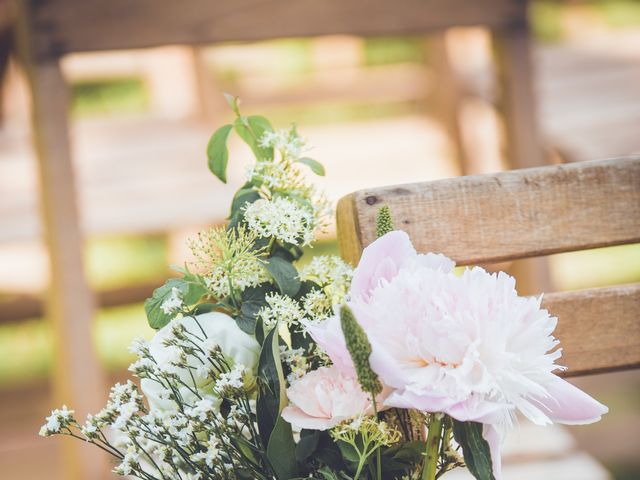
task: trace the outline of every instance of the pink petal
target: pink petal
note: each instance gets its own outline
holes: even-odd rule
[[[406,232],[402,231],[393,231],[381,237],[365,248],[357,268],[354,273],[351,289],[351,295],[368,298],[370,293],[379,283],[381,279],[389,280],[397,274],[398,268],[406,257],[415,256],[416,252]]]
[[[355,375],[355,369],[350,354],[347,349],[340,322],[339,316],[335,316],[317,324],[308,324],[307,329],[313,339],[327,354],[335,366],[342,372],[346,374]]]
[[[298,407],[289,405],[282,410],[281,414],[282,418],[298,430],[302,429],[321,430],[326,430],[331,428],[338,424],[343,419],[339,418],[322,418],[309,416],[300,409]]]
[[[484,423],[483,426],[483,437],[487,442],[490,448],[493,473],[495,480],[502,480],[501,457],[501,449],[502,439],[500,433],[493,425]]]
[[[540,403],[548,417],[555,422],[572,425],[573,424],[589,424],[600,420],[602,415],[608,412],[608,407],[600,403],[584,392],[563,379],[553,375],[552,379],[544,385],[549,395],[545,397],[535,397],[535,400]]]
[[[451,400],[445,397],[431,396],[416,393],[408,391],[401,391],[397,390],[392,392],[384,402],[385,406],[406,409],[413,409],[425,412],[441,412],[446,411],[449,406],[451,406]]]

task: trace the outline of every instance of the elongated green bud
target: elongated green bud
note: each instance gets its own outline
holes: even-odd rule
[[[395,229],[394,226],[390,209],[388,205],[384,205],[378,209],[376,220],[376,237],[379,238]]]
[[[370,368],[369,359],[372,349],[365,332],[358,323],[352,311],[347,305],[342,305],[340,312],[341,327],[345,338],[347,348],[352,359],[357,375],[358,379],[363,391],[371,393],[374,397],[382,392],[382,385],[379,380],[377,374]]]

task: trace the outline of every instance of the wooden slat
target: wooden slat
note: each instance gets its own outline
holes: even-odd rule
[[[330,34],[391,35],[420,33],[453,25],[463,26],[468,25],[502,26],[520,22],[525,15],[526,2],[521,0],[457,0],[454,9],[449,0],[348,0],[236,0],[229,2],[205,0],[191,0],[188,5],[172,0],[47,0],[24,0],[29,3],[33,12],[33,30],[36,34],[36,47],[39,58],[55,57],[71,52],[127,48],[140,48],[171,44],[188,44],[289,37],[300,37]]]
[[[554,335],[559,339],[563,354],[558,363],[569,367],[563,375],[572,376],[631,368],[640,366],[640,284],[628,285],[571,292],[554,293],[545,295],[543,299],[543,307],[549,310],[553,315],[558,317],[558,325]]]
[[[380,206],[386,204],[390,206],[396,226],[408,232],[417,250],[443,253],[462,265],[488,263],[619,244],[640,242],[640,156],[584,162],[411,184],[358,191],[342,199],[338,205],[338,230],[343,255],[350,262],[357,263],[362,249],[375,239],[375,215]]]

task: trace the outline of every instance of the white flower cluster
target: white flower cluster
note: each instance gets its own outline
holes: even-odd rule
[[[281,129],[274,131],[265,131],[263,135],[259,140],[259,146],[263,148],[269,148],[271,147],[280,152],[283,158],[297,160],[302,155],[306,142],[306,140],[298,134],[295,124],[287,129]]]
[[[326,256],[317,256],[313,258],[311,262],[302,268],[299,275],[301,280],[306,281],[311,281],[319,285],[330,300],[331,304],[339,304],[343,302],[349,290],[353,274],[353,268],[342,260],[339,256],[332,255]],[[310,305],[309,308],[315,308]]]
[[[297,201],[284,197],[276,197],[271,200],[261,199],[247,206],[244,213],[246,222],[250,230],[260,237],[267,238],[273,237],[282,242],[302,246],[307,245],[315,239],[316,221],[313,209]]]
[[[171,290],[171,295],[161,304],[161,308],[164,313],[168,315],[177,312],[182,308],[183,304],[182,295],[179,289],[174,286]]]
[[[262,320],[266,330],[270,330],[276,326],[279,322],[284,325],[291,326],[298,325],[304,316],[304,313],[296,301],[288,296],[273,292],[266,295],[265,299],[268,305],[263,307],[258,312],[258,317]]]
[[[51,415],[46,418],[46,423],[40,428],[39,435],[45,437],[61,433],[62,430],[67,429],[74,424],[75,421],[73,415],[74,411],[68,409],[66,405],[63,405],[61,409],[56,409],[52,411]]]
[[[233,480],[240,478],[266,478],[252,470],[234,442],[239,438],[253,449],[260,449],[261,441],[257,432],[254,394],[257,365],[260,348],[255,339],[240,330],[233,319],[222,313],[215,312],[195,317],[182,317],[174,320],[160,330],[150,342],[135,340],[129,349],[139,357],[129,368],[141,378],[141,386],[149,405],[145,405],[144,398],[134,383],[117,384],[112,388],[107,405],[95,415],[89,415],[85,424],[81,427],[73,417],[73,412],[65,407],[54,411],[40,431],[40,435],[66,434],[84,438],[112,454],[118,461],[114,473],[150,479],[176,480],[218,478]],[[111,444],[104,432],[107,427],[116,433],[117,439]],[[237,477],[238,467],[242,468],[244,477]],[[227,407],[221,411],[222,397]]]
[[[261,257],[265,250],[256,247],[257,234],[246,230],[243,226],[232,230],[227,230],[223,228],[215,228],[201,232],[189,245],[196,259],[196,265],[204,270],[204,277],[207,287],[216,298],[223,298],[228,296],[232,293],[232,289],[240,292],[247,288],[252,287],[269,280],[269,276],[264,267],[264,263]]]

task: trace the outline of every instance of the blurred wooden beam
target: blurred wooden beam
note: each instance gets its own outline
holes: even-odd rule
[[[0,302],[0,325],[31,319],[42,317],[45,313],[45,308],[43,296],[22,294],[20,295],[11,296],[6,300]],[[133,304],[141,302],[150,297],[154,289],[161,285],[165,280],[164,279],[142,284],[106,290],[95,292],[96,303],[99,308],[106,308],[115,307]]]

